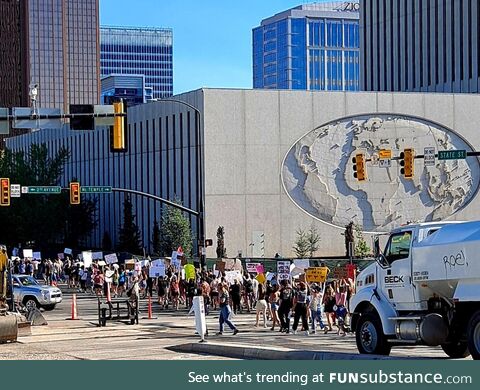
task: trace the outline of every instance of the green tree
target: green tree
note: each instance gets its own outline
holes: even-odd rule
[[[160,256],[170,256],[172,252],[181,246],[186,257],[191,257],[193,244],[192,246],[193,237],[190,226],[189,220],[181,210],[172,206],[166,206],[163,210],[160,225],[161,238],[160,243]]]
[[[364,238],[363,233],[363,228],[361,225],[357,224],[354,226],[355,232],[355,237],[356,241],[355,250],[355,256],[358,257],[365,257],[370,254],[371,254],[371,249],[368,245]]]
[[[94,229],[96,222],[94,217],[96,206],[96,201],[85,201],[74,210],[70,208],[68,192],[60,195],[24,195],[20,198],[11,199],[11,207],[5,207],[0,210],[0,218],[4,223],[0,224],[0,236],[3,242],[11,246],[15,246],[20,243],[35,242],[36,248],[41,249],[50,249],[54,246],[62,246],[68,241],[78,243]],[[0,154],[0,177],[9,177],[12,184],[20,184],[24,186],[59,186],[64,172],[64,167],[70,156],[68,149],[62,148],[55,154],[49,153],[48,149],[45,144],[32,144],[27,152],[16,152],[6,149]],[[81,214],[81,219],[77,216]]]
[[[314,256],[315,252],[317,252],[319,248],[319,244],[321,240],[321,237],[316,227],[312,226],[311,227],[307,233],[306,232],[306,237],[308,245],[308,250],[310,257],[310,258]]]
[[[152,236],[152,246],[153,254],[155,255],[160,255],[161,245],[160,228],[157,220],[154,221]]]
[[[218,260],[219,259],[228,257],[227,256],[226,249],[224,245],[224,238],[225,230],[223,226],[219,226],[217,230],[217,246],[216,251]]]
[[[309,254],[310,248],[309,242],[308,239],[308,232],[302,229],[298,229],[296,232],[297,236],[294,246],[292,248],[298,258],[305,258]]]
[[[128,252],[134,254],[141,254],[143,249],[140,230],[135,221],[136,216],[133,212],[133,209],[130,197],[127,196],[124,201],[124,216],[123,225],[120,227],[119,234],[118,250]]]

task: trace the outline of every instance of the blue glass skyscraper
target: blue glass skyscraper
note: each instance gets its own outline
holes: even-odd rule
[[[101,76],[118,75],[145,75],[145,86],[153,88],[153,98],[158,99],[173,96],[173,33],[171,29],[158,28],[106,27],[100,27],[101,63]]]
[[[359,91],[359,54],[359,2],[332,2],[331,3],[305,4],[283,12],[262,21],[260,26],[253,30],[253,88],[316,90]]]

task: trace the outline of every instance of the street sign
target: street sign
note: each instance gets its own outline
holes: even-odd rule
[[[45,129],[62,128],[62,120],[58,118],[38,119],[33,119],[32,114],[32,108],[13,108],[13,115],[14,119],[12,128],[17,129]],[[61,109],[51,108],[42,108],[38,110],[37,115],[45,117],[53,117],[61,115]],[[23,117],[21,118],[32,117],[29,119],[19,119],[16,117]]]
[[[21,185],[17,184],[11,184],[10,187],[10,197],[13,198],[20,198],[21,196]]]
[[[110,186],[81,186],[80,191],[82,193],[111,193],[112,191],[112,187]]]
[[[392,150],[381,150],[378,153],[380,161],[381,160],[392,159]]]
[[[28,189],[28,194],[61,194],[62,190],[63,189],[59,186],[29,186]]]
[[[425,147],[424,150],[424,165],[427,166],[435,166],[436,159],[435,158],[435,147]]]
[[[28,194],[28,187],[26,186],[22,186],[21,189],[21,193],[24,194]]]
[[[467,154],[466,150],[448,150],[444,151],[439,151],[438,154],[438,159],[441,160],[449,160],[466,159],[467,155]]]
[[[391,166],[391,159],[380,159],[379,162],[379,167],[382,168],[390,168]]]

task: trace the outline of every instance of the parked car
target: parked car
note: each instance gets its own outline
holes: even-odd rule
[[[53,310],[57,304],[62,301],[62,294],[59,288],[51,286],[39,284],[36,279],[28,275],[12,275],[13,284],[14,298],[15,302],[21,302],[27,309],[27,310],[35,308],[42,308],[48,311]]]

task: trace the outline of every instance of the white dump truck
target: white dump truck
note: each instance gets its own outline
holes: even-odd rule
[[[356,283],[356,294],[351,298],[352,328],[356,334],[357,347],[360,353],[388,355],[393,345],[416,345],[441,346],[446,354],[452,358],[463,358],[471,354],[474,359],[480,359],[480,222],[476,222],[451,222],[425,223],[406,225],[391,232],[383,254],[378,250],[375,263],[370,265],[359,274]]]

